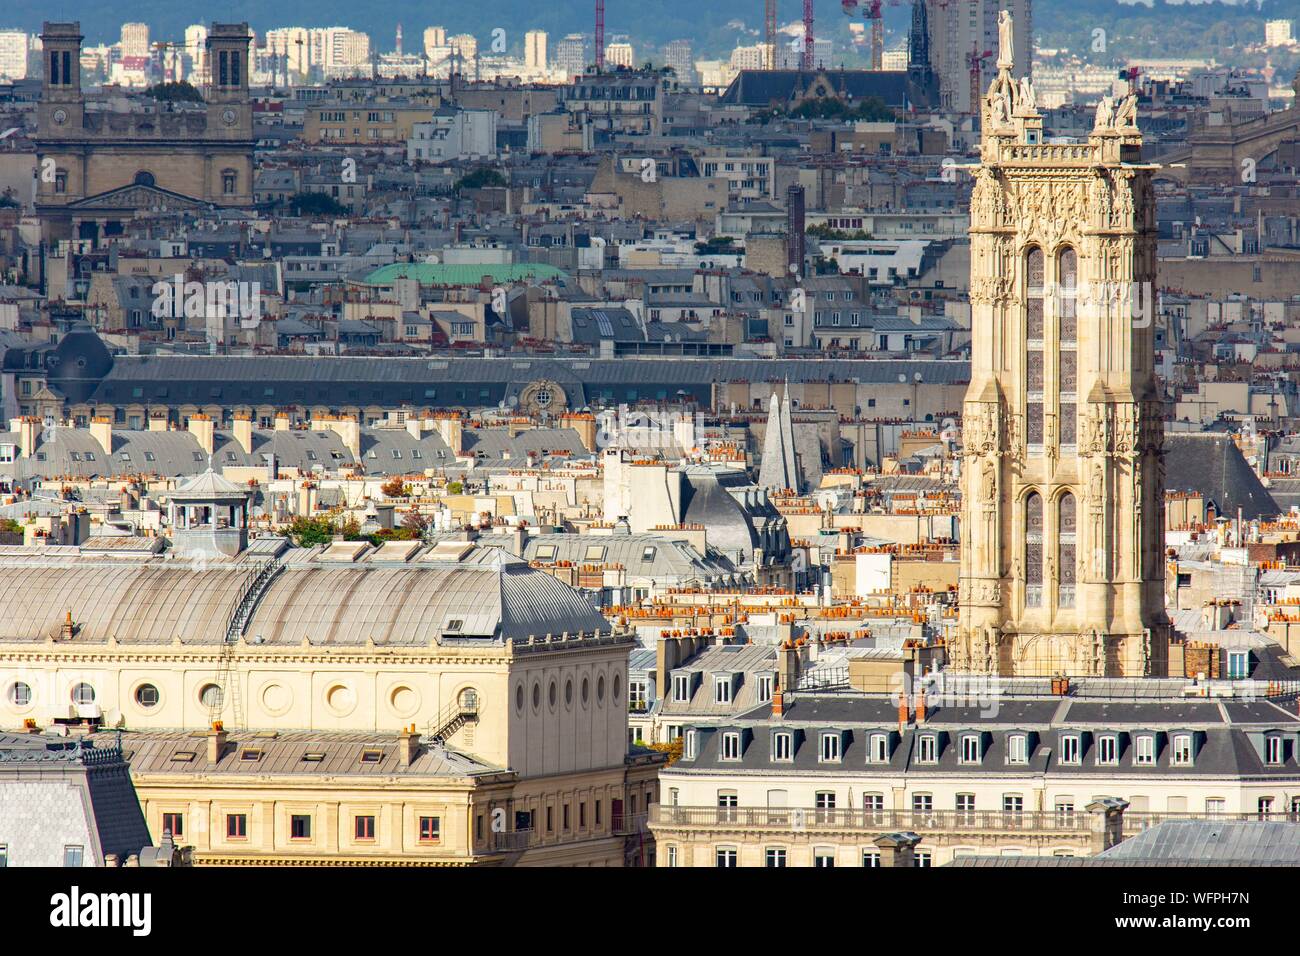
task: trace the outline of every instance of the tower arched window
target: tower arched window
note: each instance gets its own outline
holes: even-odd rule
[[[1066,492],[1060,499],[1058,505],[1058,535],[1057,556],[1058,576],[1057,605],[1061,608],[1075,608],[1076,574],[1076,498],[1071,494]]]
[[[1062,446],[1075,446],[1077,441],[1077,330],[1078,262],[1076,250],[1066,247],[1060,254],[1058,261],[1059,304],[1058,308],[1059,322],[1058,379],[1060,427],[1058,440]]]
[[[1044,438],[1044,353],[1043,349],[1044,331],[1044,254],[1040,248],[1031,248],[1026,255],[1026,435],[1030,454],[1041,454]]]
[[[1025,582],[1026,586],[1025,597],[1026,607],[1041,607],[1043,602],[1044,514],[1043,498],[1036,491],[1028,496],[1025,503],[1025,551],[1026,561]]]

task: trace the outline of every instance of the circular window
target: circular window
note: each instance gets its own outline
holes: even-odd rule
[[[72,690],[72,700],[74,704],[81,705],[89,705],[95,703],[96,693],[93,687],[89,683],[82,682],[75,685]]]
[[[477,713],[478,709],[478,700],[477,691],[473,688],[466,688],[459,695],[459,703],[462,710],[471,713]]]
[[[327,705],[336,715],[345,716],[350,713],[356,707],[356,696],[352,689],[345,685],[339,684],[330,688],[326,693],[325,701]]]
[[[558,697],[557,686],[553,679],[550,683],[548,691],[548,701],[550,707],[553,711],[556,705]]]
[[[287,712],[292,702],[292,693],[281,684],[271,683],[264,687],[261,694],[262,704],[266,711],[273,716],[280,716]]]
[[[10,685],[8,697],[12,705],[16,707],[26,707],[31,704],[33,697],[31,686],[22,681],[18,681]]]
[[[566,706],[571,706],[573,699],[573,683],[571,679],[567,679],[565,687],[565,700]]]
[[[612,688],[612,695],[615,702],[619,701],[621,693],[621,679],[620,675],[616,674],[613,679]]]
[[[535,404],[540,408],[545,409],[552,403],[553,399],[551,391],[545,387],[540,387],[534,393],[533,399]]]
[[[598,703],[603,703],[605,691],[605,681],[603,675],[598,677],[596,694]]]
[[[160,692],[156,686],[148,683],[140,685],[135,691],[134,697],[137,704],[143,708],[150,709],[157,706],[160,701]]]
[[[584,677],[582,681],[581,690],[581,699],[584,706],[589,702],[589,678]]]
[[[539,683],[535,682],[532,691],[532,702],[534,710],[538,710],[540,708],[541,698],[541,688]]]
[[[399,685],[391,690],[389,697],[391,709],[399,716],[408,717],[412,715],[417,711],[420,701],[419,694],[409,686]]]
[[[200,689],[199,696],[199,700],[203,706],[211,708],[220,708],[224,701],[224,694],[221,687],[215,684],[207,684]]]
[[[524,708],[524,697],[525,697],[523,684],[520,684],[516,690],[516,708],[518,712],[522,713]]]

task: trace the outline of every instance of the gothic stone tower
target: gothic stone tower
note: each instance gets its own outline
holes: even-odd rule
[[[1154,211],[1149,169],[1137,164],[1140,146],[1135,99],[1103,100],[1086,143],[1045,143],[1030,81],[1012,78],[1010,15],[1001,14],[998,74],[982,104],[982,142],[971,206],[972,372],[963,412],[962,537],[959,629],[949,659],[954,670],[1014,676],[1165,676],[1169,627],[1163,605],[1163,429],[1154,373],[1151,293],[1156,268]]]

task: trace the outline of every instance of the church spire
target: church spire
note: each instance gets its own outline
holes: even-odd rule
[[[930,67],[928,19],[925,0],[914,0],[912,11],[911,25],[909,33],[909,48],[908,67]]]
[[[767,489],[798,491],[802,490],[802,479],[795,450],[788,385],[788,379],[781,394],[773,391],[764,439],[764,449],[760,465],[759,485]]]

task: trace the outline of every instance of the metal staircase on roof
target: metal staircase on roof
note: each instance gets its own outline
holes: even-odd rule
[[[478,720],[477,695],[471,691],[467,691],[451,704],[443,709],[428,725],[430,738],[438,745],[444,745],[465,723]]]
[[[235,667],[233,649],[244,633],[256,607],[274,579],[285,567],[277,557],[254,567],[246,576],[232,607],[221,652],[216,682],[217,689],[208,704],[210,724],[219,721],[228,699],[230,706],[230,727],[243,727],[244,716],[237,672]]]

